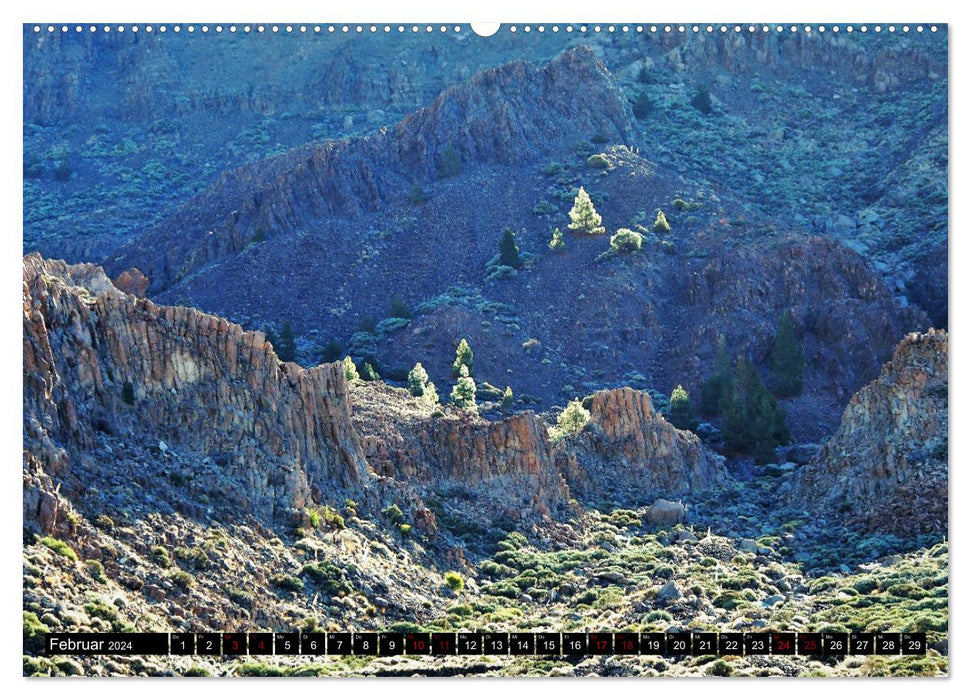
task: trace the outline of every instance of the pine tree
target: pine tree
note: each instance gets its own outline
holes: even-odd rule
[[[453,373],[456,377],[460,376],[461,371],[461,367],[465,367],[470,376],[473,371],[473,351],[464,337],[460,342],[456,350],[456,357],[452,367]]]
[[[501,405],[503,409],[508,409],[513,405],[514,397],[513,392],[510,386],[507,386],[502,396]]]
[[[602,218],[596,211],[589,195],[581,185],[575,199],[573,207],[569,213],[571,222],[568,226],[568,230],[583,234],[595,235],[605,233],[605,229],[602,225]]]
[[[702,414],[709,416],[717,416],[721,411],[721,404],[727,400],[730,387],[732,372],[731,362],[724,334],[719,334],[716,347],[714,371],[702,385],[702,395],[700,407]]]
[[[520,250],[516,242],[516,234],[510,227],[504,229],[501,237],[499,247],[500,253],[499,264],[518,269],[522,268],[522,261],[520,255]]]
[[[360,371],[361,378],[365,381],[376,381],[380,380],[380,376],[377,370],[371,361],[365,360]]]
[[[697,109],[704,114],[710,114],[712,110],[712,103],[710,93],[706,85],[698,86],[694,95],[691,100],[691,104]]]
[[[552,233],[552,237],[548,245],[550,249],[555,252],[561,252],[566,250],[566,244],[564,240],[562,231],[556,227]]]
[[[575,397],[557,417],[557,424],[562,433],[568,435],[575,435],[580,433],[589,420],[591,415],[589,411],[584,407],[579,399]]]
[[[688,393],[680,384],[672,391],[669,402],[669,418],[671,423],[676,427],[680,429],[693,430],[697,425],[693,418],[693,411]]]
[[[635,117],[640,120],[645,120],[655,108],[652,99],[644,92],[640,92],[632,105],[632,111]]]
[[[421,397],[425,392],[425,388],[429,378],[427,371],[423,367],[420,361],[410,370],[407,376],[407,386],[410,393],[416,397]]]
[[[360,375],[354,362],[350,356],[346,356],[343,360],[343,367],[346,381],[351,382],[360,381]]]
[[[321,354],[321,363],[332,363],[340,360],[343,353],[343,346],[338,340],[331,340],[324,347]]]
[[[453,404],[459,408],[467,410],[471,412],[477,412],[476,399],[476,385],[474,379],[470,376],[466,365],[461,365],[459,371],[459,377],[451,392],[451,397]]]
[[[761,381],[754,366],[739,356],[728,398],[723,410],[723,431],[727,448],[731,450],[753,454],[757,462],[763,463],[773,460],[774,448],[789,441],[789,434],[785,424],[785,414]]]
[[[773,375],[773,385],[778,396],[785,397],[798,396],[802,392],[805,362],[800,345],[795,336],[793,316],[787,309],[778,322],[771,355],[771,367]]]
[[[439,401],[439,396],[436,385],[429,380],[424,387],[424,391],[421,397],[421,401],[430,406],[435,406]]]
[[[666,233],[670,232],[671,228],[662,210],[658,210],[655,221],[653,225],[653,231],[656,233]]]
[[[289,322],[285,322],[280,334],[278,343],[275,347],[278,357],[282,361],[294,362],[296,358],[296,346],[294,332]]]

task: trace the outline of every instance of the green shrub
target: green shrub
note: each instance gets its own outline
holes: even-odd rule
[[[187,677],[211,677],[210,671],[204,667],[198,666],[192,666],[183,672],[182,671],[182,676]]]
[[[299,576],[306,576],[316,583],[319,588],[330,595],[345,595],[353,592],[353,587],[344,570],[329,561],[306,563],[299,572]]]
[[[94,520],[94,524],[101,529],[108,531],[112,530],[116,524],[114,522],[108,515],[102,514],[97,516]]]
[[[634,252],[641,249],[643,238],[640,233],[626,228],[620,228],[610,239],[610,246],[613,251],[619,254]]]
[[[540,216],[546,216],[556,214],[558,211],[557,206],[545,199],[541,199],[533,208],[533,214]]]
[[[421,205],[427,201],[427,197],[421,185],[416,183],[413,187],[409,195],[409,201],[414,205]]]
[[[195,583],[195,577],[191,574],[185,571],[177,570],[170,577],[173,583],[179,588],[185,591],[189,590]]]
[[[257,228],[252,238],[252,242],[257,243],[261,243],[266,241],[267,237],[265,231],[261,228]]]
[[[389,307],[388,318],[409,319],[413,318],[413,314],[408,305],[401,297],[395,297],[392,301]]]
[[[305,587],[303,582],[298,578],[291,575],[278,573],[270,576],[270,584],[281,589],[294,592],[302,592]]]
[[[604,169],[609,168],[610,164],[608,160],[604,154],[593,154],[587,160],[587,164],[589,168]]]
[[[171,558],[167,549],[163,546],[158,545],[152,548],[149,555],[149,559],[154,563],[164,568],[171,566]]]
[[[38,542],[52,551],[71,560],[77,562],[79,558],[75,551],[66,543],[56,538],[46,536],[40,538]]]
[[[635,117],[640,120],[645,120],[654,110],[654,104],[650,97],[644,92],[639,92],[632,104],[632,111]]]
[[[360,372],[361,379],[365,381],[377,381],[381,378],[371,361],[365,361],[362,366]]]
[[[229,585],[224,589],[228,598],[233,602],[240,606],[248,609],[252,607],[255,601],[255,596],[251,593],[242,589]]]
[[[207,566],[209,562],[209,557],[206,551],[201,547],[195,546],[193,547],[179,547],[174,550],[174,554],[177,559],[189,564],[196,569],[201,569]]]
[[[458,572],[452,571],[447,571],[444,577],[447,586],[454,591],[459,591],[463,589],[464,585],[464,579]]]
[[[44,635],[51,632],[50,628],[42,622],[34,612],[28,611],[23,611],[23,641],[25,650],[38,651],[44,648],[45,640]]]
[[[97,581],[102,583],[106,582],[107,578],[105,568],[101,562],[93,559],[85,561],[85,567],[89,575]]]
[[[556,227],[552,233],[552,237],[548,245],[549,249],[555,252],[562,252],[566,250],[566,244],[564,240],[562,231]]]
[[[94,600],[84,605],[84,608],[89,617],[103,620],[110,623],[116,623],[119,619],[119,614],[117,609],[113,606],[100,600]]]
[[[670,232],[671,228],[662,210],[658,209],[657,212],[656,218],[653,225],[653,230],[655,233],[662,234]]]
[[[502,397],[501,401],[501,405],[503,409],[507,409],[512,406],[514,401],[514,397],[513,392],[510,386],[507,386],[504,391]]]
[[[397,524],[404,521],[404,515],[402,509],[395,503],[393,503],[382,510],[382,515],[387,518],[393,523]]]

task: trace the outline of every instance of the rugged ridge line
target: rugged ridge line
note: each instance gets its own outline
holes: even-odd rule
[[[910,333],[901,341],[877,378],[854,395],[846,408],[838,431],[812,462],[794,475],[788,499],[792,503],[829,518],[843,518],[850,525],[868,530],[903,534],[947,532],[948,493],[947,486],[948,452],[948,337],[946,331],[931,329],[925,334]]]
[[[101,269],[93,265],[71,265],[31,255],[24,258],[24,444],[53,474],[67,473],[71,454],[92,446],[97,430],[114,435],[148,433],[151,438],[223,459],[225,472],[239,476],[246,487],[245,499],[255,514],[267,516],[317,500],[333,491],[361,485],[368,477],[367,465],[351,421],[346,383],[339,363],[305,370],[292,363],[281,363],[261,332],[248,332],[226,320],[184,307],[163,307],[118,292]]]
[[[114,275],[135,265],[146,273],[157,293],[209,263],[233,255],[249,244],[258,228],[270,235],[296,230],[326,216],[346,216],[377,211],[394,199],[404,201],[415,183],[435,177],[445,152],[450,147],[464,162],[484,164],[513,164],[554,150],[577,133],[599,133],[614,142],[628,142],[634,133],[626,100],[606,68],[587,47],[574,47],[542,68],[520,61],[480,72],[466,82],[446,89],[430,106],[411,114],[393,127],[367,137],[312,144],[260,162],[224,172],[214,184],[184,204],[171,218],[147,231],[105,264]],[[577,83],[586,86],[583,100],[569,99]]]

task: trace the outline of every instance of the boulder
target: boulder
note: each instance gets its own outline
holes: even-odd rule
[[[650,507],[645,515],[646,522],[651,525],[663,527],[667,527],[675,525],[684,521],[686,510],[685,506],[681,502],[677,502],[664,499],[657,499]]]

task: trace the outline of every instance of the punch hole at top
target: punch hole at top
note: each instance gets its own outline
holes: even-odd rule
[[[471,26],[473,32],[480,37],[488,37],[492,36],[498,32],[500,28],[500,23],[472,23]]]

